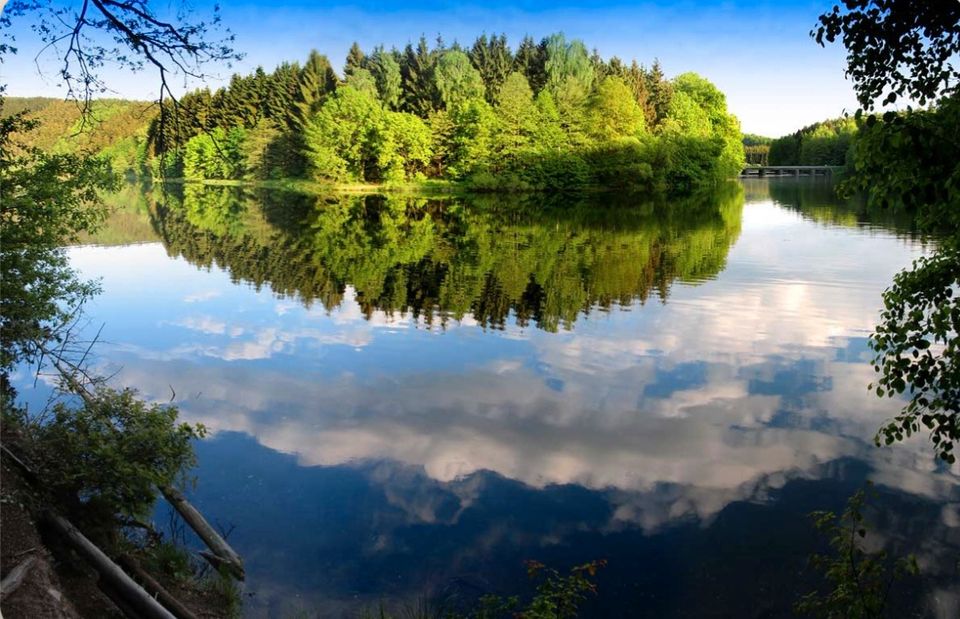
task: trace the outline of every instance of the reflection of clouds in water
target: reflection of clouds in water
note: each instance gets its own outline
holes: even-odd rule
[[[218,290],[208,290],[189,294],[183,298],[183,302],[188,303],[196,303],[211,300],[221,296],[222,292]]]
[[[875,428],[898,409],[895,402],[879,400],[864,388],[873,377],[870,365],[839,360],[839,353],[871,331],[880,299],[875,281],[887,281],[909,254],[892,239],[870,239],[870,265],[848,260],[822,265],[831,275],[812,282],[809,258],[825,239],[812,239],[789,228],[798,218],[789,213],[753,232],[746,227],[722,278],[694,287],[674,287],[667,304],[652,301],[629,312],[594,312],[571,331],[552,333],[513,326],[482,337],[513,341],[517,348],[479,367],[471,349],[457,349],[477,329],[471,317],[445,324],[450,338],[405,341],[407,354],[437,361],[422,370],[364,364],[356,373],[322,377],[261,367],[175,364],[176,359],[204,357],[233,362],[312,354],[324,345],[363,348],[374,359],[385,334],[403,329],[440,330],[409,314],[365,313],[349,285],[337,310],[307,309],[280,301],[271,304],[269,322],[235,320],[221,324],[208,317],[185,318],[179,324],[208,336],[202,343],[179,344],[166,351],[127,350],[140,359],[128,365],[122,379],[151,393],[165,393],[170,383],[182,393],[204,392],[202,398],[182,404],[186,417],[217,431],[242,431],[274,450],[297,455],[302,465],[334,465],[364,461],[391,460],[421,470],[436,481],[453,485],[484,469],[535,487],[569,483],[621,492],[615,518],[654,526],[686,513],[706,518],[733,500],[754,495],[758,482],[774,486],[791,477],[812,475],[820,464],[850,455],[874,463],[878,482],[927,496],[943,495],[957,480],[936,472],[921,439],[892,450],[877,450],[870,444]],[[847,234],[845,251],[861,251],[863,239]],[[772,222],[778,232],[774,239],[750,239],[751,234],[768,230]],[[855,282],[865,268],[872,274],[862,283],[839,286],[835,282]]]
[[[177,321],[170,323],[174,326],[178,326],[205,334],[210,335],[224,335],[227,331],[227,323],[223,321],[207,315],[200,316],[189,316]],[[233,329],[231,329],[231,337],[236,337]]]
[[[182,403],[186,419],[202,422],[214,431],[244,431],[271,449],[297,455],[301,465],[333,465],[372,460],[390,460],[420,468],[433,479],[450,484],[485,469],[534,487],[572,483],[599,490],[610,488],[626,493],[615,518],[638,521],[650,527],[687,512],[705,518],[735,499],[753,495],[757,479],[778,480],[810,474],[822,463],[847,456],[869,460],[876,468],[877,481],[918,495],[941,496],[956,484],[955,478],[934,473],[923,444],[913,443],[891,450],[877,450],[868,441],[879,420],[891,412],[891,403],[872,398],[861,385],[868,367],[834,363],[820,365],[815,371],[835,376],[831,390],[807,393],[798,405],[790,405],[790,426],[777,428],[770,420],[785,407],[781,396],[751,394],[735,369],[721,365],[708,369],[705,384],[671,393],[667,398],[644,396],[655,370],[650,359],[646,364],[617,372],[589,388],[553,390],[531,370],[502,363],[466,376],[452,373],[417,374],[401,378],[341,376],[331,379],[256,371],[235,371],[225,378],[216,368],[200,367],[184,371],[166,363],[130,365],[123,378],[158,394],[171,382],[183,393],[205,392],[200,400]],[[663,497],[656,490],[666,484],[683,490]],[[608,385],[615,386],[616,403],[608,395]]]

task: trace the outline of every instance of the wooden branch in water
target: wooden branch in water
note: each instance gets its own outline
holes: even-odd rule
[[[227,543],[223,538],[206,520],[200,512],[189,503],[182,493],[175,488],[168,486],[159,488],[163,495],[204,542],[216,557],[218,561],[212,560],[209,555],[201,553],[217,568],[223,566],[239,580],[244,580],[245,574],[242,559]]]
[[[36,556],[30,556],[14,567],[0,582],[0,601],[4,600],[18,588],[24,581],[30,570],[37,561]]]
[[[169,610],[179,619],[197,619],[196,615],[188,609],[147,572],[139,564],[132,556],[125,554],[118,557],[118,563],[129,573],[152,595],[165,607]]]
[[[122,604],[129,608],[125,612],[134,612],[133,616],[148,619],[177,619],[174,615],[165,608],[139,585],[104,553],[69,522],[62,517],[47,513],[43,519],[89,562],[98,573],[106,591],[111,594],[110,590],[122,599]]]

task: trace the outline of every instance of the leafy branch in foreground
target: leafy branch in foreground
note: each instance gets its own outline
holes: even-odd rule
[[[875,619],[885,616],[891,590],[895,582],[908,575],[916,575],[919,570],[914,556],[891,561],[885,551],[869,552],[862,546],[867,534],[867,523],[864,514],[868,506],[868,495],[872,487],[868,484],[867,488],[859,491],[850,498],[844,511],[839,518],[834,512],[820,511],[811,514],[817,529],[830,540],[831,553],[812,555],[811,565],[822,573],[829,584],[829,591],[825,593],[815,591],[803,596],[794,608],[798,614],[829,619],[839,618],[852,619]]]
[[[954,0],[846,0],[820,16],[818,25],[810,33],[820,45],[841,39],[847,50],[847,75],[852,79],[860,105],[867,110],[884,94],[883,104],[889,104],[903,98],[916,100],[923,105],[957,89],[960,72],[952,64],[960,50],[960,4]]]
[[[182,1],[177,9],[169,14],[160,13],[145,0],[82,0],[75,5],[64,6],[49,0],[13,0],[6,9],[8,19],[32,15],[37,16],[32,28],[44,44],[37,58],[50,50],[61,58],[60,77],[67,89],[67,97],[81,101],[85,112],[89,112],[94,95],[108,91],[100,76],[101,70],[109,63],[124,69],[138,71],[150,66],[157,70],[160,80],[159,99],[174,98],[169,81],[171,76],[178,74],[186,78],[205,79],[203,66],[208,63],[230,63],[243,57],[232,49],[234,37],[228,30],[220,40],[212,37],[222,28],[218,5],[214,7],[212,17],[207,21],[194,19],[188,3]]]
[[[898,416],[880,429],[876,441],[890,444],[920,431],[921,426],[929,428],[936,455],[952,464],[957,460],[953,450],[960,437],[960,348],[957,335],[960,331],[960,247],[948,243],[932,256],[916,259],[912,268],[899,273],[884,294],[884,310],[870,344],[876,354],[874,362],[880,377],[875,388],[878,395],[891,397],[907,392],[910,397],[909,402]]]
[[[79,232],[95,229],[105,216],[105,209],[100,205],[98,193],[114,186],[108,164],[99,159],[66,154],[47,154],[17,144],[17,137],[35,126],[20,113],[0,119],[0,184],[3,188],[3,198],[0,202],[0,274],[3,284],[3,293],[0,297],[0,373],[5,374],[17,362],[33,362],[41,353],[41,344],[48,344],[73,318],[75,308],[96,291],[96,283],[81,282],[69,267],[62,245],[75,240]],[[0,97],[0,111],[4,104]]]

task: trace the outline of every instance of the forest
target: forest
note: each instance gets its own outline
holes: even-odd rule
[[[253,180],[305,179],[331,185],[370,183],[390,185],[456,182],[475,190],[561,190],[590,187],[623,188],[681,194],[737,175],[745,160],[738,120],[727,110],[725,95],[704,78],[689,72],[668,80],[657,62],[648,67],[614,57],[606,61],[579,40],[569,40],[562,34],[553,34],[537,42],[528,36],[513,50],[504,36],[479,36],[469,48],[439,39],[431,46],[425,38],[400,50],[377,47],[367,53],[354,43],[340,75],[326,56],[312,50],[304,63],[283,63],[269,73],[260,68],[248,76],[234,75],[228,86],[212,92],[206,87],[166,102],[162,113],[131,102],[97,102],[95,119],[112,137],[106,150],[115,170],[130,175],[199,180]],[[71,104],[42,101],[29,106],[12,98],[9,103],[42,115],[49,134],[70,135],[80,114],[65,108]],[[80,131],[99,132],[99,128],[80,127]]]
[[[850,148],[857,130],[857,120],[852,117],[842,117],[814,123],[797,131],[772,141],[769,146],[769,165],[818,165],[845,166],[850,164]]]

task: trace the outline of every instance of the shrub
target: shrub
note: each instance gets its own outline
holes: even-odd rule
[[[157,487],[176,483],[195,462],[191,441],[206,435],[203,427],[177,422],[178,411],[175,407],[143,403],[134,391],[100,388],[78,408],[61,402],[54,407],[52,420],[36,428],[36,441],[41,461],[42,475],[51,491],[68,502],[80,503],[87,515],[99,519],[121,516],[140,518],[147,516],[155,500]]]

